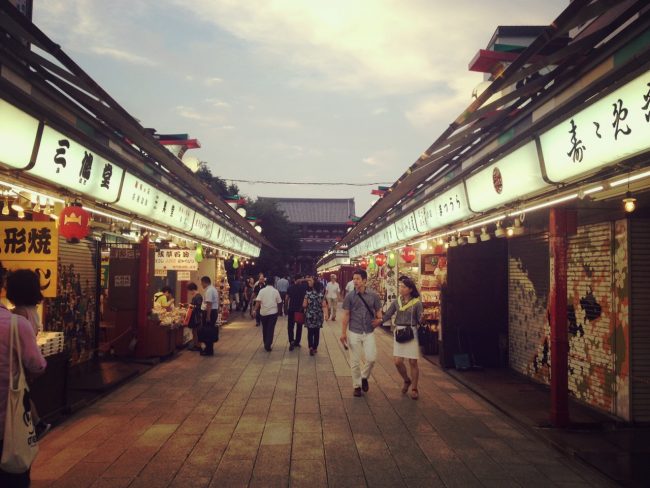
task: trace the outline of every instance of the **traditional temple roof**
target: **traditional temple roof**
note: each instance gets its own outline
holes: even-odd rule
[[[295,223],[330,224],[341,224],[345,225],[355,214],[355,206],[353,198],[343,199],[299,198],[281,198],[259,197],[260,200],[272,201],[276,203],[278,209],[285,213],[290,222]]]

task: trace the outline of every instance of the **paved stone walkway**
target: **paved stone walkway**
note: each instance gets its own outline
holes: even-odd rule
[[[261,345],[261,330],[250,321],[235,322],[225,327],[214,358],[205,358],[187,350],[172,360],[163,363],[63,423],[45,438],[32,472],[33,487],[131,487],[253,487],[320,486],[360,487],[364,486],[489,487],[586,487],[609,486],[599,475],[553,450],[514,425],[511,421],[427,361],[421,361],[420,399],[416,402],[401,394],[401,380],[392,363],[392,339],[387,333],[377,332],[379,355],[370,383],[370,391],[362,398],[353,397],[347,355],[338,341],[341,326],[330,321],[323,330],[318,355],[310,358],[304,333],[302,348],[288,351],[285,318],[278,321],[273,352],[267,353]]]

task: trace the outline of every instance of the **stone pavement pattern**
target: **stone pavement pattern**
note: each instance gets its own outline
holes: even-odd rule
[[[153,369],[66,421],[45,438],[32,472],[33,487],[97,488],[218,487],[284,487],[288,486],[393,487],[589,487],[610,486],[601,476],[540,442],[426,360],[421,361],[420,399],[415,401],[401,394],[401,380],[392,363],[392,338],[381,331],[376,332],[379,356],[365,397],[353,398],[347,354],[339,344],[340,324],[327,321],[317,356],[309,357],[305,332],[302,348],[289,352],[285,318],[278,321],[273,352],[267,353],[261,345],[261,330],[247,319],[224,327],[213,359],[187,351]]]

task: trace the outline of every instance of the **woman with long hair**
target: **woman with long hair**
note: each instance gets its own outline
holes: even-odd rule
[[[311,356],[317,353],[320,336],[320,330],[323,325],[325,315],[328,314],[328,303],[324,296],[321,284],[315,280],[311,275],[307,279],[307,289],[303,303],[303,307],[305,310],[305,326],[308,330],[308,342]]]
[[[383,321],[388,321],[395,314],[394,342],[393,353],[395,366],[403,379],[402,393],[406,394],[411,389],[411,398],[415,400],[419,397],[418,387],[419,373],[418,361],[419,355],[419,349],[417,327],[421,321],[423,310],[423,305],[419,298],[420,295],[414,282],[409,278],[405,277],[400,280],[399,287],[399,297],[393,301],[383,316]],[[404,359],[409,361],[411,377],[408,376]],[[406,336],[407,340],[403,342],[398,342],[399,336]],[[407,332],[408,327],[412,333]]]

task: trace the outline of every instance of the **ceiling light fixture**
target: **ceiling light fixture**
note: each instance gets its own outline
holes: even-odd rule
[[[481,230],[480,239],[483,242],[490,240],[491,236],[490,235],[487,231],[487,227],[485,226],[483,226]]]
[[[504,230],[501,225],[501,223],[500,221],[496,223],[496,227],[494,235],[498,238],[502,238],[506,236],[506,232]]]
[[[636,198],[632,197],[632,193],[629,191],[627,191],[625,197],[624,199],[623,197],[623,203],[625,212],[630,213],[634,212],[636,208]]]

